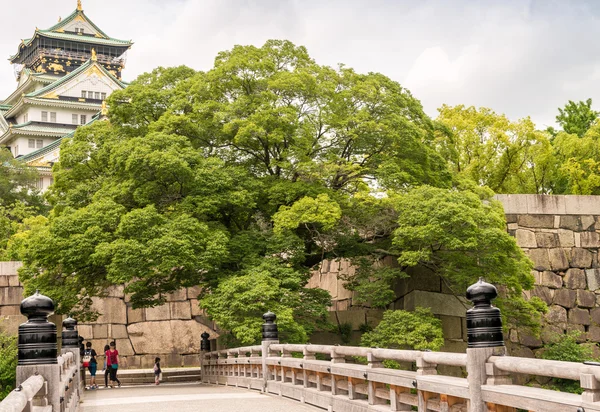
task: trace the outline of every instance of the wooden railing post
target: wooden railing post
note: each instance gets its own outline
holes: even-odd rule
[[[580,373],[580,387],[585,390],[582,394],[582,398],[583,402],[587,402],[592,403],[600,401],[600,382],[596,378],[594,374],[588,373]]]
[[[497,289],[492,285],[485,282],[480,278],[479,282],[469,287],[466,294],[467,299],[474,303],[474,307],[467,311],[467,335],[468,339],[467,358],[467,368],[470,397],[468,412],[486,412],[487,408],[483,400],[481,386],[485,384],[487,379],[486,364],[489,358],[494,355],[503,355],[505,351],[502,329],[502,323],[499,309],[491,305],[491,301],[497,297]]]

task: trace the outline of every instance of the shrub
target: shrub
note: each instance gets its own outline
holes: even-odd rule
[[[15,387],[17,360],[17,337],[13,335],[9,335],[3,332],[0,332],[0,400],[4,399]]]

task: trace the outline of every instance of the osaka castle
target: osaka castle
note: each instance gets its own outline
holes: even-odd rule
[[[0,145],[11,151],[14,157],[38,169],[40,173],[38,188],[44,190],[52,183],[51,166],[58,160],[61,139],[72,135],[78,126],[88,124],[98,119],[106,109],[105,99],[114,91],[127,87],[121,79],[121,73],[125,66],[127,51],[133,43],[129,41],[112,38],[100,29],[83,11],[81,0],[77,0],[76,10],[53,26],[45,30],[36,28],[31,38],[21,40],[16,53],[8,59],[14,65],[17,84],[16,90],[0,104]]]

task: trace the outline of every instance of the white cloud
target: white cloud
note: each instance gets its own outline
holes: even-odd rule
[[[594,99],[596,108],[600,107],[600,46],[596,40],[600,34],[600,5],[592,0],[561,1],[557,0],[511,0],[504,2],[472,2],[468,0],[327,0],[82,0],[86,13],[110,36],[135,40],[124,75],[127,81],[157,66],[187,65],[199,70],[209,70],[218,51],[229,49],[235,44],[261,44],[269,38],[284,38],[306,46],[313,57],[321,64],[334,65],[341,62],[361,72],[378,71],[400,82],[421,100],[427,113],[436,117],[436,109],[443,104],[483,105],[516,119],[529,115],[542,127],[553,123],[557,108],[569,100]],[[65,16],[75,9],[76,0],[28,0],[26,9],[14,3],[3,8],[3,35],[0,39],[0,53],[7,57],[16,51],[20,39],[30,37],[36,27],[45,28],[55,23],[59,14]],[[16,86],[11,66],[7,63],[0,65],[0,98],[9,94]]]

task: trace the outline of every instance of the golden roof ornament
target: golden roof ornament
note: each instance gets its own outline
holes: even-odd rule
[[[108,114],[108,110],[106,102],[106,100],[103,100],[102,102],[101,115],[103,116],[107,116]]]
[[[92,48],[91,53],[91,60],[93,61],[97,61],[97,54],[95,48]]]
[[[77,0],[77,11],[82,11],[82,4],[81,0]]]
[[[60,15],[58,18],[58,19],[59,24],[62,20],[62,18]]]

